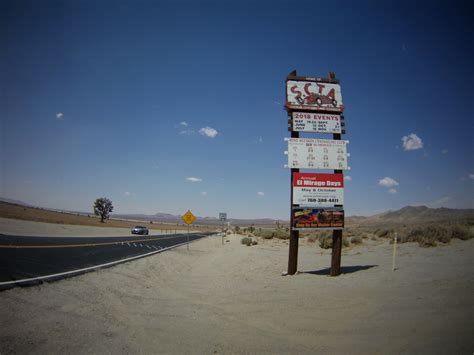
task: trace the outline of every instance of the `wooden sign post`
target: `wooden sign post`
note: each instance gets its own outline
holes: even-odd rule
[[[343,189],[343,177],[333,177],[337,174],[343,174],[343,169],[351,169],[347,166],[346,141],[341,141],[341,134],[345,133],[342,98],[339,82],[336,78],[334,73],[329,73],[328,78],[304,77],[298,76],[295,70],[286,77],[286,99],[285,108],[290,116],[288,129],[291,133],[291,137],[288,141],[288,166],[291,170],[290,182],[291,190],[289,259],[288,260],[288,274],[292,275],[297,272],[299,230],[312,230],[324,228],[333,230],[333,239],[331,269],[330,276],[336,276],[340,274],[342,243],[342,230],[344,223],[343,199],[341,193]],[[305,193],[309,191],[308,195],[301,196],[301,189],[295,203],[294,194],[294,174],[300,172],[300,168],[309,169],[334,169],[334,176],[326,183],[335,184],[342,180],[342,185],[332,185],[341,190],[335,195],[328,186],[318,189],[306,188]],[[311,139],[300,139],[300,132],[319,133],[333,133],[333,140]],[[308,174],[307,181],[297,180],[297,184],[307,185],[322,183],[315,174]],[[299,200],[303,201],[304,205],[297,204]]]

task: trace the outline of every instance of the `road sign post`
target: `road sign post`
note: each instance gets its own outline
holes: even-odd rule
[[[187,242],[187,250],[189,250],[189,240],[190,226],[196,219],[196,218],[189,210],[182,216],[182,220],[188,225]]]
[[[227,220],[227,213],[219,213],[219,219],[222,223],[222,245],[224,245],[225,228],[224,227],[225,223]]]

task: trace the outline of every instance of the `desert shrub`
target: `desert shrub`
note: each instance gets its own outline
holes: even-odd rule
[[[451,237],[454,238],[462,240],[467,240],[472,238],[474,236],[470,232],[469,228],[462,226],[456,225],[451,228]]]
[[[311,243],[315,243],[318,239],[318,237],[313,235],[311,235],[307,237],[307,242]]]
[[[332,248],[333,241],[332,236],[332,234],[321,234],[319,237],[319,246],[324,249],[328,249]],[[349,239],[345,237],[343,237],[342,240],[342,247],[348,247],[350,244]]]
[[[418,241],[419,245],[422,247],[433,247],[438,246],[434,237],[422,236]]]
[[[252,245],[258,245],[258,241],[256,240],[252,240],[251,246]]]
[[[288,232],[281,230],[283,229],[279,229],[274,232],[274,237],[280,239],[286,240],[290,238],[289,230]]]
[[[362,237],[358,235],[354,236],[353,236],[350,241],[351,241],[352,244],[361,244],[362,242]]]
[[[349,239],[345,237],[343,237],[342,240],[342,247],[348,247],[350,244]]]
[[[264,239],[272,239],[274,236],[274,232],[273,230],[263,229],[259,228],[259,230],[255,232],[255,235]]]
[[[327,234],[323,234],[319,236],[319,246],[323,249],[328,249],[332,248],[332,236]]]
[[[389,238],[390,236],[390,230],[386,229],[380,229],[375,232],[376,236],[380,238]]]
[[[252,243],[252,239],[248,237],[245,237],[241,239],[241,244],[248,246],[250,246]]]

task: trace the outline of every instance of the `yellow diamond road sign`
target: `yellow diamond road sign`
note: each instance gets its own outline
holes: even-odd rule
[[[189,210],[182,216],[182,220],[188,225],[193,223],[196,219],[196,218]]]

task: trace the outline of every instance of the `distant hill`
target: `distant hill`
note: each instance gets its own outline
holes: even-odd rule
[[[346,219],[347,225],[364,226],[373,226],[393,224],[399,225],[408,224],[445,223],[455,222],[474,223],[474,209],[460,209],[438,208],[431,208],[424,206],[408,206],[399,210],[386,212],[368,217],[350,217]]]
[[[19,200],[10,199],[2,197],[0,197],[0,202],[5,202],[11,204],[22,206],[31,207],[35,207],[31,205]]]

